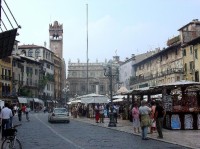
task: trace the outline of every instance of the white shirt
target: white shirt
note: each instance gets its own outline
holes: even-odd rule
[[[11,119],[9,118],[13,116],[11,109],[7,108],[9,107],[4,107],[1,111],[1,118],[4,119]]]

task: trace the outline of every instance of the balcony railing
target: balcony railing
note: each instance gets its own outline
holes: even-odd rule
[[[11,81],[12,77],[11,76],[1,75],[1,80],[4,80]]]
[[[182,68],[171,68],[173,69],[169,69],[165,71],[159,72],[161,73],[152,74],[145,76],[139,76],[133,77],[130,81],[130,85],[132,85],[142,82],[152,80],[156,78],[162,77],[173,74],[183,74],[184,72]]]
[[[38,83],[36,83],[26,82],[24,85],[24,86],[29,87],[36,87],[37,88],[38,87]]]

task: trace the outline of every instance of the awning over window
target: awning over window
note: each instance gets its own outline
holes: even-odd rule
[[[20,103],[27,103],[27,99],[22,97],[18,97],[19,104]]]

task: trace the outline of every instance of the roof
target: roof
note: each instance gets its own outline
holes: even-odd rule
[[[200,82],[189,81],[185,80],[180,80],[182,81],[179,81],[171,83],[163,84],[156,86],[151,87],[147,87],[136,89],[130,90],[127,92],[123,94],[126,95],[146,95],[151,94],[149,95],[161,94],[163,89],[165,88],[166,89],[175,89],[179,87],[188,87],[197,85],[200,86]]]
[[[169,50],[171,50],[178,47],[179,46],[181,46],[181,42],[177,42],[179,43],[176,43],[162,50],[157,53],[156,53],[153,55],[135,64],[137,65],[143,62],[148,61],[153,58],[159,55],[160,55],[165,52]]]
[[[194,20],[185,25],[179,29],[177,30],[180,31],[181,30],[187,26],[189,26],[191,24],[196,24],[200,25],[200,21],[197,20],[199,19],[194,19]]]
[[[45,47],[32,44],[33,45],[29,44],[31,45],[27,44],[29,45],[20,45],[19,44],[18,49],[34,49],[38,48],[36,49],[42,48],[47,50],[53,53],[53,51],[52,51],[49,49],[48,49]]]

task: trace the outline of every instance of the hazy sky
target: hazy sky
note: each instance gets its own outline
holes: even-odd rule
[[[125,60],[126,57],[131,57],[131,54],[138,54],[153,50],[158,47],[162,48],[166,46],[167,39],[180,34],[177,30],[194,19],[200,19],[200,0],[6,0],[6,1],[15,17],[17,21],[23,28],[18,31],[20,35],[16,39],[20,41],[20,44],[33,44],[43,46],[45,41],[47,42],[47,47],[49,47],[49,24],[52,24],[55,20],[62,24],[64,29],[64,55],[65,61],[77,62],[78,58],[82,62],[86,62],[86,54],[87,48],[86,39],[87,35],[86,28],[86,4],[88,4],[88,34],[89,46],[88,50],[89,62],[96,62],[96,58],[100,62],[111,59],[116,55],[120,56],[120,60]]]

